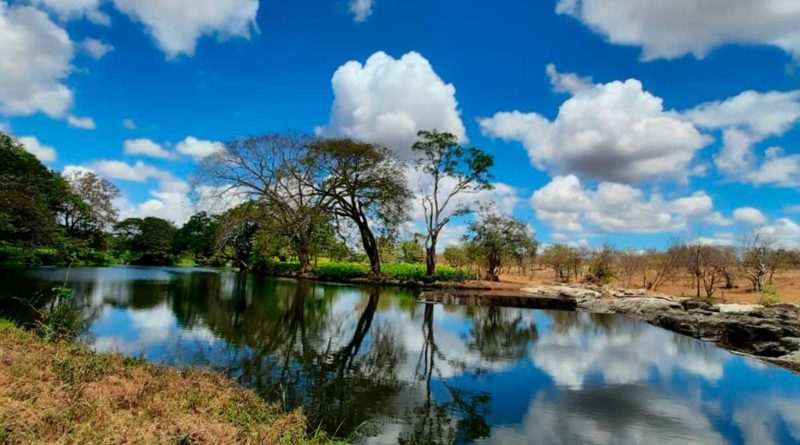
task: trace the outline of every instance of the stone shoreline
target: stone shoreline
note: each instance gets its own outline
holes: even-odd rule
[[[674,332],[705,341],[712,342],[730,351],[760,359],[800,373],[800,307],[792,304],[780,304],[767,306],[751,304],[714,304],[701,299],[674,297],[645,291],[583,285],[557,285],[525,288],[515,291],[466,292],[457,290],[446,292],[423,292],[420,297],[424,301],[449,304],[494,304],[507,306],[546,309],[578,310],[594,313],[613,313],[625,315]]]

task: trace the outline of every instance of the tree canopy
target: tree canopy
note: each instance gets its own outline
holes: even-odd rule
[[[483,215],[470,225],[467,240],[471,243],[472,249],[482,260],[485,267],[485,280],[499,281],[499,270],[505,259],[512,258],[520,254],[527,249],[535,248],[536,242],[526,224],[519,220],[509,216],[494,214]]]
[[[319,166],[318,180],[311,184],[317,194],[329,200],[328,208],[337,218],[346,220],[355,225],[359,232],[363,247],[370,262],[371,273],[379,276],[381,272],[381,261],[377,239],[375,233],[376,228],[391,238],[399,224],[407,219],[411,193],[407,186],[404,167],[385,147],[344,138],[342,139],[324,139],[316,141],[311,148],[312,163]]]
[[[456,217],[472,213],[475,203],[468,201],[458,201],[459,195],[472,194],[493,188],[489,171],[493,164],[492,156],[475,147],[465,148],[458,144],[458,139],[454,134],[433,130],[418,132],[418,141],[411,147],[417,156],[416,164],[420,171],[427,176],[420,179],[420,199],[424,210],[427,235],[425,242],[426,254],[426,271],[428,275],[435,275],[437,241],[442,229]]]

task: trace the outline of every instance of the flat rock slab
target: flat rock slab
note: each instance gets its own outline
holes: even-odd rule
[[[494,290],[492,291],[430,291],[422,292],[419,297],[421,301],[429,303],[456,305],[471,305],[494,306],[534,309],[557,310],[576,310],[578,306],[577,299],[555,295],[534,295],[527,292]]]

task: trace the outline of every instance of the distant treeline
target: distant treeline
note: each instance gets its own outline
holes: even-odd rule
[[[476,199],[482,191],[491,189],[492,157],[477,148],[460,146],[455,135],[425,130],[411,149],[416,159],[403,162],[384,147],[348,139],[321,139],[299,134],[270,134],[232,140],[216,153],[203,160],[194,175],[194,186],[205,189],[205,199],[233,208],[217,215],[199,211],[179,228],[167,220],[154,217],[119,219],[114,203],[120,192],[113,184],[88,170],[74,170],[64,176],[47,168],[11,136],[0,133],[0,261],[31,264],[105,264],[116,263],[158,265],[181,264],[232,266],[251,271],[325,274],[321,263],[342,262],[340,267],[326,266],[328,270],[361,270],[362,275],[383,276],[382,263],[405,263],[414,267],[393,266],[390,275],[434,279],[464,279],[473,275],[453,272],[452,267],[437,273],[438,239],[447,224],[480,210],[481,216],[473,219],[464,238],[471,264],[480,264],[483,277],[496,280],[503,261],[535,254],[538,245],[526,224],[509,216],[497,214]],[[404,237],[400,233],[415,208],[424,216],[424,230]],[[412,167],[419,181],[412,192],[406,173]],[[445,250],[451,266],[462,267],[452,254],[456,247]],[[346,264],[367,264],[365,268]]]

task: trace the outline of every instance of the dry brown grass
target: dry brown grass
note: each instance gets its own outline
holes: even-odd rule
[[[306,419],[300,411],[286,413],[262,400],[253,392],[240,387],[219,374],[190,369],[176,370],[163,368],[118,355],[93,353],[80,345],[69,343],[49,343],[0,319],[0,444],[38,444],[45,443],[68,444],[267,444],[324,443],[325,437],[309,438],[306,432]]]
[[[533,274],[522,275],[513,272],[501,274],[501,281],[497,283],[482,282],[485,286],[495,289],[507,289],[539,285],[557,284],[551,270],[547,269],[536,270]],[[773,278],[773,283],[779,294],[782,302],[800,304],[800,270],[782,270],[777,272]],[[762,297],[761,293],[751,291],[749,282],[742,278],[737,278],[734,289],[717,289],[713,299],[718,302],[733,303],[759,303]],[[687,274],[678,274],[657,290],[658,293],[670,295],[690,297],[696,295],[692,277]],[[616,280],[613,285],[621,287],[628,287]],[[638,281],[630,287],[634,288],[641,287]],[[705,295],[702,290],[701,295]]]

